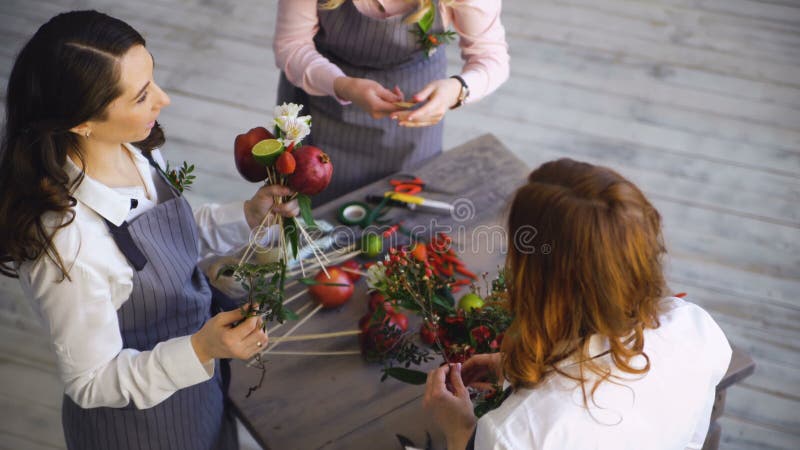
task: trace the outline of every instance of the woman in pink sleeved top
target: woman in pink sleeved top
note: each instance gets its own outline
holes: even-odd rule
[[[449,109],[473,102],[491,93],[509,77],[509,59],[504,29],[500,21],[501,2],[497,0],[330,0],[280,0],[274,44],[276,62],[282,73],[278,91],[278,103],[287,102],[303,103],[314,119],[311,141],[339,162],[331,186],[314,200],[324,202],[394,172],[413,167],[442,151],[443,117]],[[441,34],[447,30],[455,31],[464,64],[460,73],[448,77],[445,45],[431,46],[432,41],[443,42]],[[419,36],[417,23],[431,8],[434,15],[433,25],[426,36]],[[416,108],[404,109],[398,102],[416,102]],[[430,45],[422,45],[426,38]]]

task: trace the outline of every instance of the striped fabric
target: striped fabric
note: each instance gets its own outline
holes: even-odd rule
[[[197,231],[191,208],[183,197],[173,196],[132,220],[128,228],[135,244],[147,258],[147,263],[141,271],[134,271],[132,297],[117,311],[124,347],[145,351],[150,350],[159,342],[175,337],[191,334],[200,329],[210,315],[211,293],[208,283],[196,264],[198,256]],[[155,407],[139,410],[132,403],[123,408],[81,408],[65,395],[62,408],[62,417],[68,449],[94,450],[123,449],[183,449],[187,450],[214,449],[238,449],[234,418],[226,411],[220,367],[218,362],[214,377],[206,382],[180,390]],[[160,176],[155,183],[167,183]]]
[[[402,128],[389,118],[375,120],[355,105],[343,106],[333,97],[310,96],[295,86],[282,74],[278,90],[278,103],[287,102],[301,103],[309,107],[303,112],[313,115],[312,134],[309,141],[330,155],[334,164],[334,171],[331,186],[314,198],[314,204],[320,204],[395,172],[412,167],[442,152],[443,122],[431,127],[417,128]],[[407,99],[430,82],[446,77],[446,59],[443,45],[430,59],[418,47],[415,35],[411,33],[411,26],[403,23],[403,16],[379,20],[361,14],[351,2],[347,1],[337,9],[327,11],[319,10],[319,30],[314,40],[317,50],[340,68],[349,76],[374,80],[389,89],[399,86]],[[433,30],[442,31],[441,22],[438,18]]]

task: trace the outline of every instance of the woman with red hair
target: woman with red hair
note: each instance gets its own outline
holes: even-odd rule
[[[477,448],[482,449],[701,449],[707,431],[717,385],[730,365],[731,349],[722,331],[704,309],[677,297],[667,297],[661,257],[665,254],[659,214],[636,186],[610,169],[565,159],[546,163],[532,172],[513,198],[508,223],[510,241],[508,257],[510,307],[515,318],[506,334],[499,354],[475,356],[463,364],[445,365],[429,373],[424,403],[446,435],[449,449]],[[507,386],[508,396],[498,408],[477,419],[473,413],[468,388],[486,390],[495,379]],[[527,237],[535,236],[535,248]]]

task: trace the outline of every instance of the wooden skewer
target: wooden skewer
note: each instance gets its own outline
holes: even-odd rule
[[[282,336],[284,338],[290,336],[295,330],[301,326],[312,317],[320,310],[322,309],[323,304],[318,304],[316,308],[315,308],[308,314],[299,321]],[[274,348],[280,344],[280,341],[270,345],[265,350],[261,352],[262,357],[266,354],[271,352]]]
[[[367,276],[368,275],[366,272],[357,270],[356,269],[352,269],[348,267],[340,267],[341,270],[345,272],[356,274],[363,276]]]
[[[332,259],[330,264],[336,264],[350,259],[354,257],[359,255],[362,251],[358,250]],[[297,269],[287,273],[287,276],[296,276],[301,272]],[[318,266],[318,264],[313,264],[305,268],[310,269],[314,268]]]
[[[360,330],[349,330],[345,331],[313,334],[290,336],[281,336],[270,339],[270,343],[286,342],[299,341],[312,340],[332,338],[336,337],[357,335],[363,332]]]
[[[284,300],[283,305],[285,305],[291,302],[296,299],[301,297],[308,292],[308,289],[305,289]]]
[[[306,356],[327,356],[350,355],[358,355],[362,353],[358,350],[352,350],[350,351],[279,351],[271,352],[272,355],[283,355]]]

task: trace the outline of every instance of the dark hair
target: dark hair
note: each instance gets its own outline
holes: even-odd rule
[[[589,344],[592,334],[608,338],[610,358],[621,371],[633,374],[643,374],[649,370],[649,361],[644,353],[644,329],[659,327],[660,301],[666,290],[662,262],[665,251],[661,230],[660,215],[635,185],[611,169],[566,159],[544,163],[531,173],[526,184],[515,193],[508,220],[509,234],[512,238],[507,263],[511,274],[510,307],[515,316],[502,344],[505,355],[503,363],[504,373],[514,386],[531,387],[541,382],[548,374],[556,372],[579,381],[584,390],[588,372],[597,375],[591,394],[601,382],[611,377],[610,370],[600,365],[589,353]],[[525,230],[534,230],[537,241],[547,244],[547,251],[526,251],[517,240]],[[565,373],[556,365],[571,355],[577,357],[579,374]],[[632,364],[632,359],[640,355],[647,361],[643,368]]]
[[[6,116],[0,152],[0,274],[17,277],[16,264],[36,259],[45,254],[52,258],[66,278],[68,271],[52,242],[53,235],[74,220],[75,198],[70,194],[82,180],[82,176],[71,182],[64,168],[68,153],[74,154],[83,163],[78,136],[69,130],[89,120],[103,120],[112,101],[121,95],[119,59],[132,47],[145,44],[144,38],[126,22],[95,11],[74,11],[57,15],[41,26],[18,54],[9,78],[6,97]],[[146,140],[136,144],[147,152],[164,143],[163,131],[157,125]],[[44,218],[46,214],[56,214],[55,226]]]

